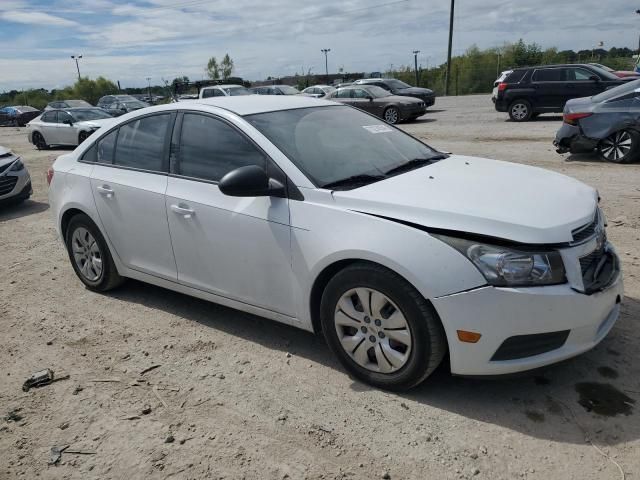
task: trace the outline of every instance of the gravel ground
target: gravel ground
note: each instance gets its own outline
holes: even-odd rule
[[[640,365],[637,352],[640,309],[640,165],[620,166],[600,163],[594,155],[560,157],[550,143],[560,123],[558,117],[543,117],[531,123],[513,124],[494,110],[488,96],[439,98],[435,108],[417,122],[402,127],[443,150],[535,165],[571,175],[598,188],[609,223],[609,234],[622,256],[627,295],[620,320],[607,338],[594,350],[568,362],[516,378],[487,380],[452,378],[445,366],[419,388],[403,395],[380,392],[349,378],[332,357],[322,340],[308,333],[165,290],[132,281],[105,296],[87,291],[77,280],[52,225],[47,205],[45,171],[61,150],[39,152],[27,143],[24,128],[0,127],[0,143],[22,154],[34,180],[34,196],[21,206],[1,207],[0,225],[0,478],[40,478],[117,479],[123,478],[332,479],[439,479],[460,478],[597,479],[640,478],[640,423],[635,402],[640,398]],[[33,372],[48,367],[71,378],[24,394],[21,382]],[[52,446],[66,446],[86,454],[64,453],[58,466],[47,466]],[[580,382],[595,382],[592,392],[581,392]]]

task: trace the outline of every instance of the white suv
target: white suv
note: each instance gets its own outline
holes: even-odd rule
[[[491,375],[522,371],[560,361],[592,348],[606,336],[618,317],[624,288],[618,259],[606,236],[596,190],[561,174],[516,164],[438,152],[404,132],[354,108],[303,96],[263,96],[259,97],[227,97],[154,107],[122,116],[112,126],[99,130],[73,152],[58,157],[49,175],[51,213],[78,277],[91,290],[104,291],[119,285],[127,276],[316,332],[322,331],[332,350],[353,376],[385,389],[405,389],[421,383],[448,353],[454,375]]]

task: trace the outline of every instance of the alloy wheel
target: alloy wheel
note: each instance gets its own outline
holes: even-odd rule
[[[361,367],[371,371],[383,373],[394,373],[403,367],[407,362],[411,353],[412,341],[412,335],[407,320],[399,308],[384,294],[376,290],[365,287],[352,289],[343,294],[336,306],[334,317],[334,323],[341,346],[356,363]]]
[[[103,270],[102,254],[98,245],[95,239],[87,229],[79,226],[74,232],[72,236],[72,249],[74,260],[81,274],[88,280],[92,282],[96,281],[101,277]]]
[[[511,109],[512,116],[517,120],[521,120],[527,117],[528,113],[528,107],[526,104],[520,103],[516,103],[518,104],[513,105]]]
[[[43,137],[39,132],[34,132],[33,137],[34,143],[37,149],[41,150],[46,149],[46,145],[47,146]]]
[[[394,124],[398,122],[398,120],[399,114],[397,109],[393,107],[387,109],[384,113],[384,117],[385,121],[391,124]]]
[[[629,132],[625,131],[621,131],[613,134],[603,140],[600,149],[602,155],[607,161],[618,162],[627,156],[631,150],[633,145],[633,140]]]

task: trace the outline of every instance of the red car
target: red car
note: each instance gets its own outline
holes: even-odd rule
[[[640,78],[640,73],[633,71],[618,71],[611,69],[611,68],[601,64],[595,63],[591,63],[591,65],[596,66],[617,76],[621,78],[632,77]]]

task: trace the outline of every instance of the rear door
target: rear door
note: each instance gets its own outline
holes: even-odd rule
[[[562,111],[565,103],[571,97],[570,88],[567,81],[567,69],[563,68],[541,68],[536,70],[532,73],[531,82],[532,86],[535,91],[534,109],[546,111]]]
[[[176,267],[171,245],[165,207],[165,195],[167,184],[168,160],[168,147],[175,114],[161,113],[140,117],[120,126],[98,141],[95,156],[96,163],[92,171],[91,184],[98,213],[106,234],[120,259],[126,266],[134,270],[175,281],[177,277]]]
[[[292,287],[289,203],[287,198],[264,197],[230,197],[220,192],[217,183],[226,173],[241,166],[258,165],[267,169],[271,176],[282,175],[262,151],[242,133],[226,121],[213,115],[187,112],[183,114],[180,130],[176,130],[172,146],[171,174],[169,178],[166,200],[167,214],[180,283],[249,304],[291,316],[295,314]]]

